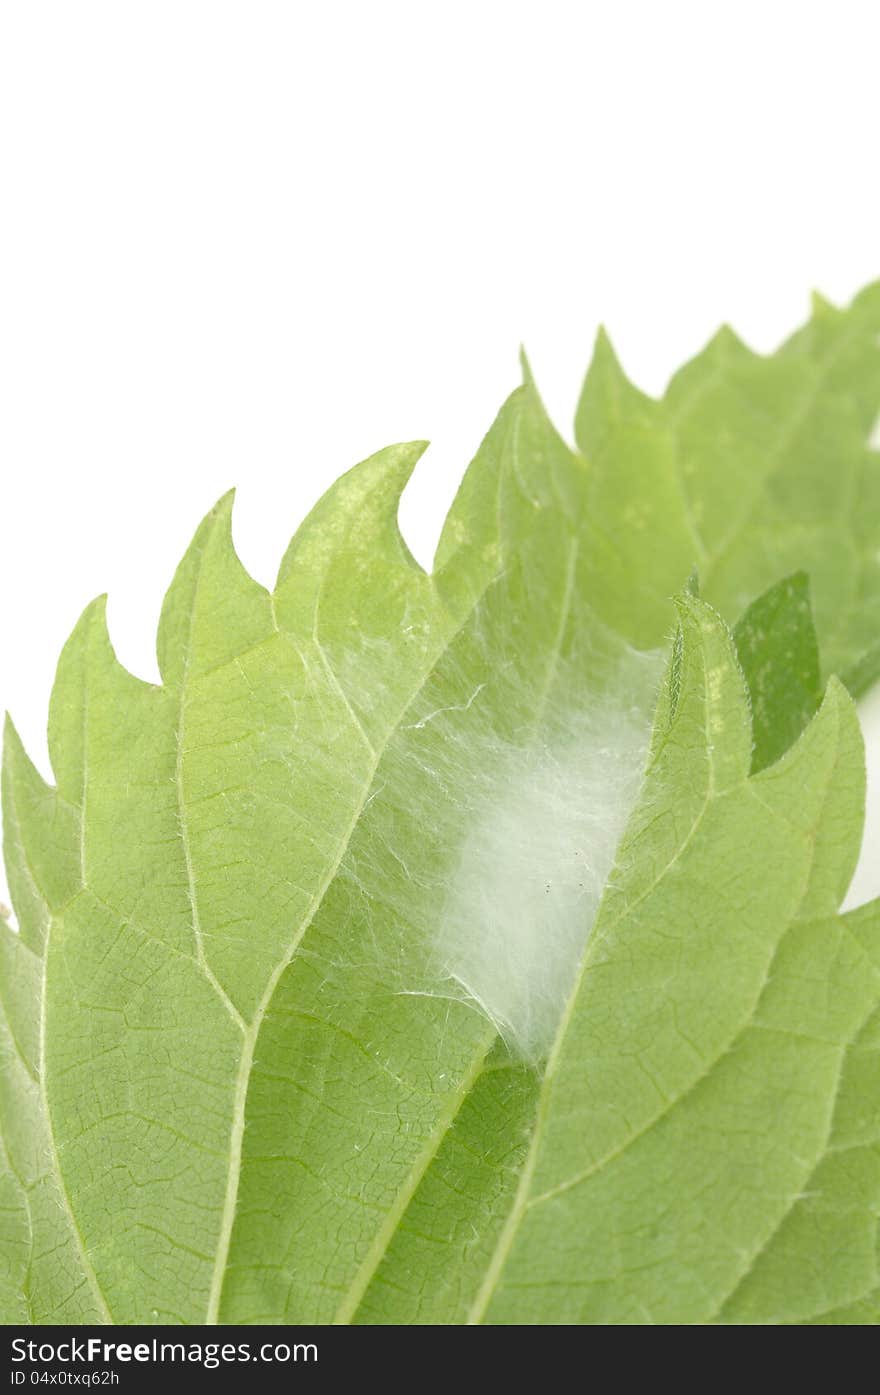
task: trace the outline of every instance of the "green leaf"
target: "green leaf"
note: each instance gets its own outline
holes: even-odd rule
[[[824,1173],[836,1167],[844,1081],[857,1064],[880,990],[874,962],[834,913],[851,876],[858,850],[862,763],[856,715],[842,688],[833,682],[819,714],[795,747],[777,764],[751,778],[745,688],[722,624],[699,602],[682,605],[685,634],[681,695],[673,718],[654,749],[645,785],[544,1075],[527,1162],[472,1316],[475,1320],[684,1323],[807,1320],[817,1309],[803,1282],[803,1269],[823,1266],[824,1299],[859,1300],[877,1281],[873,1244],[847,1248],[847,1235],[872,1242],[880,1197],[871,1175],[825,1191]],[[806,1199],[826,1220],[820,1238],[801,1223],[795,1243],[785,1243]],[[862,1121],[869,1152],[877,1113]]]
[[[569,449],[548,422],[528,371],[486,438],[447,519],[432,577],[416,566],[397,531],[397,502],[422,444],[388,448],[340,479],[294,537],[271,594],[246,575],[231,546],[229,497],[204,520],[170,588],[159,629],[160,686],[139,682],[116,662],[100,602],[87,609],[59,661],[48,735],[57,788],[46,786],[9,732],[4,757],[5,850],[20,935],[2,923],[0,1314],[8,1321],[154,1322],[803,1321],[862,1312],[879,1283],[868,1254],[878,1206],[872,1171],[873,914],[836,919],[860,842],[863,766],[857,726],[847,694],[832,681],[822,703],[804,580],[778,575],[809,566],[829,661],[864,662],[872,608],[870,511],[854,507],[862,611],[837,586],[827,535],[775,499],[774,471],[794,469],[788,448],[766,446],[784,416],[791,441],[819,437],[867,490],[875,353],[870,294],[844,315],[823,311],[768,378],[694,374],[716,414],[717,442],[695,400],[677,416],[631,389],[601,342],[579,415],[589,459]],[[724,499],[737,400],[748,422],[738,443],[764,444],[749,510]],[[761,593],[735,632],[689,587],[658,699],[673,607],[696,563],[709,600],[730,611]],[[704,520],[726,513],[738,530],[729,550]],[[808,1267],[825,1276],[821,1295],[798,1283]],[[759,430],[749,394],[763,394]]]
[[[587,510],[603,613],[637,644],[658,644],[665,628],[665,597],[679,589],[693,564],[698,566],[704,595],[732,623],[756,597],[783,576],[802,569],[809,572],[825,672],[841,674],[856,692],[874,679],[877,665],[862,667],[880,629],[880,469],[868,439],[880,409],[880,287],[872,286],[843,311],[817,299],[811,321],[768,358],[752,352],[727,328],[673,378],[662,400],[650,400],[629,384],[605,334],[599,338],[578,411],[576,440],[593,468]]]
[[[748,686],[752,712],[754,749],[752,767],[754,773],[771,764],[787,751],[819,708],[822,696],[818,646],[811,611],[808,578],[802,572],[781,581],[753,603],[733,629],[738,658]]]
[[[3,778],[4,847],[10,888],[18,914],[19,932],[13,931],[5,919],[0,922],[0,1102],[3,1124],[0,1182],[0,1314],[5,1322],[103,1322],[108,1314],[60,1168],[57,1138],[45,1090],[47,945],[51,923],[49,897],[60,907],[73,892],[79,880],[75,852],[80,832],[76,809],[45,784],[27,758],[11,723],[7,722],[4,741]]]
[[[835,910],[849,881],[858,849],[863,775],[860,738],[852,704],[836,683],[798,745],[775,766],[752,777],[747,690],[723,625],[703,603],[683,601],[683,638],[674,714],[659,716],[649,772],[593,933],[580,979],[549,1055],[528,1086],[495,1056],[483,1062],[388,1243],[354,1314],[356,1321],[644,1322],[799,1321],[828,1305],[802,1286],[805,1265],[821,1271],[825,1295],[858,1298],[877,1282],[874,1234],[880,1195],[871,1178],[875,1086],[848,1088],[849,1074],[869,1046],[880,981]],[[861,1174],[813,1194],[827,1222],[820,1251],[808,1231],[784,1258],[785,1272],[776,1291],[765,1285],[746,1317],[737,1310],[836,1147],[840,1113],[849,1097],[861,1104],[867,1140]],[[874,910],[864,914],[866,939],[877,920]]]
[[[23,770],[14,741],[7,751],[7,852],[15,904],[23,922],[31,899],[40,907],[42,969],[37,976],[9,975],[6,1018],[13,1041],[18,1021],[45,1023],[38,1062],[31,1061],[44,1117],[32,1131],[51,1129],[49,1180],[71,1203],[79,1263],[57,1293],[42,1286],[26,1244],[27,1209],[13,1159],[9,1181],[16,1197],[10,1308],[48,1320],[86,1290],[115,1321],[198,1321],[219,1316],[230,1276],[229,1251],[240,1192],[247,1095],[258,1096],[264,1037],[272,1033],[286,967],[314,974],[317,921],[373,788],[381,752],[441,652],[492,580],[534,505],[517,491],[545,472],[546,456],[520,460],[523,441],[539,444],[545,421],[525,388],[503,410],[469,478],[490,480],[500,502],[490,534],[482,533],[463,496],[450,515],[436,581],[416,567],[397,532],[397,500],[421,446],[384,451],[341,480],[296,535],[271,596],[245,575],[231,547],[228,498],[206,518],[176,576],[163,612],[158,645],[164,686],[143,684],[120,668],[110,647],[101,603],[88,608],[62,655],[52,703],[49,739],[58,792]],[[4,1056],[5,1131],[14,1139],[20,1108],[19,1063],[10,1049]],[[348,1268],[356,1269],[360,1230],[345,1236]],[[350,1008],[365,985],[353,974],[344,993]],[[428,1103],[430,1116],[446,1107],[442,1092]],[[567,451],[560,454],[574,477],[582,468]],[[366,1216],[368,1239],[382,1216]]]

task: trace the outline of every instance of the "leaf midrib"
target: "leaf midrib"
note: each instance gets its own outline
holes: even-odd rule
[[[463,1104],[483,1073],[488,1057],[498,1038],[494,1025],[479,1041],[470,1066],[455,1090],[451,1092],[430,1136],[406,1178],[373,1241],[332,1320],[334,1325],[348,1324],[352,1321],[371,1282],[386,1255],[400,1223],[420,1184],[439,1153],[441,1147]]]

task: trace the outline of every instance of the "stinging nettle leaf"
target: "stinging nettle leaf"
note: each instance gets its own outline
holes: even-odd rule
[[[848,884],[858,851],[861,751],[855,713],[839,685],[832,685],[818,717],[780,763],[751,778],[746,692],[722,625],[699,603],[687,602],[681,695],[672,721],[655,746],[643,792],[618,858],[618,877],[608,892],[545,1074],[529,1156],[473,1316],[494,1320],[626,1322],[722,1322],[828,1149],[837,1084],[850,1045],[877,1004],[877,979],[831,917]],[[804,984],[830,959],[849,971],[842,1002],[829,1003],[827,992],[804,997]],[[789,1320],[773,1306],[761,1305],[762,1321]],[[797,1269],[789,1274],[789,1302],[797,1301]],[[863,1226],[872,1226],[870,1196],[863,1199]],[[688,799],[669,799],[685,779]]]
[[[337,482],[294,536],[271,594],[246,575],[231,544],[229,495],[205,518],[168,592],[159,629],[160,686],[140,682],[116,662],[100,602],[88,608],[62,654],[49,719],[55,789],[41,780],[10,727],[3,752],[4,841],[19,934],[2,922],[0,1314],[11,1322],[851,1322],[876,1320],[875,1049],[878,977],[875,909],[837,916],[859,850],[864,764],[852,702],[835,679],[823,689],[805,574],[811,575],[825,672],[866,673],[876,633],[875,463],[865,443],[878,400],[875,291],[844,312],[820,306],[810,326],[769,360],[722,336],[654,403],[628,384],[603,338],[586,384],[573,452],[549,424],[528,370],[483,443],[448,517],[431,577],[415,564],[397,530],[397,504],[422,443],[382,450]]]
[[[771,764],[788,750],[820,706],[822,695],[818,644],[812,618],[808,579],[803,572],[781,581],[752,603],[733,630],[738,658],[748,685],[752,712],[754,747],[752,769],[756,772]]]
[[[880,472],[869,439],[880,409],[880,290],[874,284],[842,311],[817,298],[810,322],[769,357],[751,352],[728,327],[674,377],[659,402],[642,395],[627,381],[606,336],[600,336],[577,414],[576,441],[593,466],[589,513],[599,588],[627,576],[623,595],[641,579],[643,603],[635,609],[609,597],[619,627],[637,643],[654,643],[665,622],[664,597],[678,589],[692,564],[698,567],[704,596],[732,623],[758,595],[786,575],[802,569],[809,572],[825,672],[841,674],[858,693],[877,677],[877,634],[880,627]]]

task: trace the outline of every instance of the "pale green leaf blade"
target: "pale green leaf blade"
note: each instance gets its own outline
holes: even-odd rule
[[[576,438],[592,469],[588,515],[599,542],[595,583],[599,594],[616,566],[621,576],[606,611],[635,642],[653,644],[662,640],[660,599],[681,587],[692,566],[698,565],[704,594],[732,623],[756,597],[783,576],[802,569],[809,572],[825,672],[841,674],[860,692],[874,671],[863,667],[864,654],[875,649],[880,620],[880,467],[868,440],[880,408],[880,306],[873,286],[842,312],[817,299],[810,322],[771,356],[755,355],[727,328],[674,377],[661,401],[650,400],[630,386],[605,336],[600,336],[578,410]]]
[[[229,497],[203,522],[167,596],[158,640],[163,685],[140,683],[115,661],[100,604],[88,609],[61,658],[49,726],[57,792],[46,787],[9,737],[5,844],[22,937],[4,929],[0,1297],[11,1317],[160,1322],[759,1321],[856,1320],[878,1285],[867,1255],[877,1198],[858,1123],[869,1093],[876,978],[852,944],[861,923],[834,920],[857,851],[863,772],[852,706],[835,684],[798,741],[818,698],[813,634],[799,582],[759,598],[733,638],[708,605],[686,596],[650,743],[648,782],[637,799],[672,595],[697,563],[727,615],[796,563],[814,568],[832,666],[863,664],[874,611],[870,498],[877,479],[864,443],[876,397],[875,300],[869,292],[844,316],[820,306],[813,325],[769,362],[724,337],[656,404],[630,388],[603,340],[580,411],[588,458],[570,451],[549,424],[529,373],[490,431],[449,515],[432,578],[413,563],[397,528],[398,496],[423,446],[390,447],[341,479],[294,538],[271,594],[245,574],[231,545]],[[779,1302],[797,1264],[822,1269],[839,1239],[853,1251],[821,1295]],[[840,450],[847,505],[820,534],[828,458]],[[809,490],[784,517],[777,491],[791,490],[804,451]],[[728,497],[728,468],[747,444],[753,475]],[[819,1177],[822,1224],[804,1189]],[[841,536],[852,553],[849,572],[833,560]],[[834,978],[841,1002],[820,993],[823,973]]]
[[[3,769],[4,848],[9,882],[19,915],[18,932],[0,920],[0,1115],[3,1121],[0,1176],[0,1315],[2,1322],[69,1323],[102,1322],[108,1318],[107,1306],[62,1174],[57,1136],[45,1092],[46,1030],[49,994],[47,957],[53,931],[80,885],[80,830],[76,812],[59,793],[47,787],[25,755],[12,724],[7,722],[4,738]]]
[[[797,573],[780,582],[754,601],[735,626],[733,633],[738,657],[749,689],[754,746],[752,768],[755,773],[773,763],[790,747],[820,706],[822,696],[819,652],[810,603],[809,581],[804,573]]]
[[[880,1216],[880,1126],[878,1122],[880,1021],[880,918],[876,904],[832,922],[822,921],[804,928],[804,945],[790,945],[791,962],[779,962],[780,977],[797,975],[797,996],[790,994],[783,1029],[828,1034],[829,1025],[848,1042],[840,1072],[828,1142],[806,1182],[777,1227],[751,1258],[748,1268],[719,1311],[717,1320],[726,1323],[877,1323],[878,1257],[877,1239]],[[861,1019],[851,1011],[854,1003],[862,1004]],[[859,986],[868,983],[867,995]]]
[[[699,601],[686,606],[681,698],[651,769],[586,954],[579,990],[569,1005],[543,1081],[537,1123],[519,1190],[473,1316],[488,1321],[713,1322],[793,1205],[828,1147],[836,1090],[848,1047],[877,1001],[876,986],[862,971],[850,974],[840,1002],[823,994],[802,1013],[800,981],[825,924],[847,886],[858,850],[862,759],[856,715],[840,687],[832,687],[819,714],[796,746],[776,765],[751,779],[742,752],[744,686],[731,648],[724,657],[723,627]],[[670,837],[660,811],[674,803],[675,771],[698,768],[689,712],[693,703],[705,714],[699,811]],[[719,743],[741,752],[717,777]]]
[[[120,667],[109,644],[101,604],[87,611],[63,654],[51,707],[50,748],[60,791],[29,800],[23,838],[26,859],[44,870],[55,918],[41,915],[45,933],[44,1047],[38,1069],[42,1117],[32,1131],[52,1124],[61,1178],[101,1300],[114,1321],[196,1322],[217,1317],[225,1281],[254,1048],[282,969],[298,953],[366,803],[382,746],[441,651],[496,572],[520,517],[496,518],[497,538],[461,567],[468,584],[437,584],[414,565],[396,530],[396,500],[420,446],[384,451],[339,483],[297,536],[272,598],[243,572],[230,545],[228,498],[205,521],[176,577],[163,613],[159,647],[164,686],[140,683]],[[536,409],[522,392],[506,410],[516,440],[516,416]],[[29,891],[10,874],[19,914],[26,920]],[[14,1132],[15,1100],[7,1100],[4,1132]],[[71,831],[60,837],[58,809],[70,812]],[[496,451],[491,432],[474,472]],[[538,440],[544,418],[524,427]],[[512,472],[502,439],[501,473]],[[15,1201],[13,1229],[21,1230],[21,1206]],[[48,1290],[34,1311],[48,1311]]]
[[[540,1002],[530,986],[541,965],[516,956],[510,973],[488,1006],[482,991],[487,963],[457,963],[458,979],[443,957],[463,953],[457,935],[456,887],[472,885],[468,858],[501,857],[504,877],[504,845],[494,846],[499,766],[512,789],[523,778],[540,802],[562,777],[566,796],[591,793],[591,769],[566,771],[581,744],[623,736],[622,773],[635,789],[657,667],[655,659],[635,654],[601,626],[584,603],[577,538],[556,524],[568,544],[547,555],[541,532],[490,589],[427,679],[384,751],[366,810],[296,956],[279,980],[257,1041],[242,1153],[241,1182],[221,1315],[229,1321],[281,1311],[286,1320],[350,1321],[379,1274],[409,1204],[424,1205],[425,1191],[469,1108],[469,1093],[509,1088],[502,1071],[483,1081],[501,1033],[519,1050],[539,1050],[565,982],[551,984]],[[527,893],[534,914],[554,915],[555,893],[544,878]],[[577,866],[552,850],[549,877],[578,875]],[[605,809],[608,825],[602,881],[618,836]],[[598,887],[579,892],[576,881],[558,892],[569,900],[598,894]],[[484,1183],[493,1195],[504,1182],[489,1174]],[[573,922],[574,954],[584,930]],[[619,684],[629,695],[620,705]]]

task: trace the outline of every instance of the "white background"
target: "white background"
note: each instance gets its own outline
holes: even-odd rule
[[[161,596],[199,518],[231,483],[239,486],[234,536],[246,565],[268,584],[294,525],[337,473],[388,441],[426,436],[434,442],[403,502],[402,527],[426,565],[456,482],[502,399],[518,380],[517,348],[524,341],[549,408],[566,433],[597,323],[607,322],[629,372],[651,392],[726,319],[754,346],[768,351],[803,318],[812,285],[841,301],[880,273],[877,62],[880,20],[872,3],[494,3],[264,3],[6,1],[0,10],[0,518],[0,695],[44,771],[47,696],[58,650],[86,600],[108,589],[111,631],[121,660],[143,677],[156,677],[153,639]],[[865,867],[858,894],[880,889],[880,871]],[[880,757],[880,700],[870,747]]]

